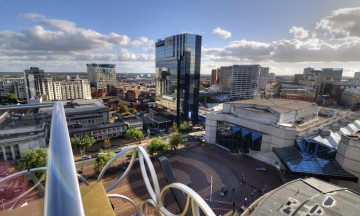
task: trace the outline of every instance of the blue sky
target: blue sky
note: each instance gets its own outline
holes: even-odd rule
[[[344,67],[344,75],[352,75],[356,71],[360,71],[360,0],[301,0],[296,1],[282,0],[254,0],[250,1],[232,0],[198,0],[194,1],[136,0],[129,1],[111,0],[102,1],[86,0],[0,0],[0,71],[21,71],[32,66],[37,66],[49,72],[86,72],[86,63],[117,63],[117,72],[127,72],[154,73],[154,42],[158,39],[184,32],[203,35],[202,62],[201,73],[210,73],[212,68],[236,64],[258,64],[269,67],[271,72],[282,74],[302,73],[303,67]]]

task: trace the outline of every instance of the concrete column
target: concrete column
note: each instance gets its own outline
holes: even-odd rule
[[[16,159],[14,150],[14,146],[12,144],[11,148],[12,158],[14,161]]]
[[[7,160],[5,147],[1,147],[2,149],[3,154],[3,158],[6,162]]]

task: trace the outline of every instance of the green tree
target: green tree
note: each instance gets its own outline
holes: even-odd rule
[[[137,110],[134,108],[129,108],[128,111],[132,114],[136,114]]]
[[[163,140],[159,137],[156,137],[151,139],[149,144],[147,145],[147,149],[150,155],[154,155],[152,154],[157,153],[163,154],[166,153],[169,149],[170,148],[169,143]]]
[[[73,149],[79,147],[80,149],[80,154],[85,154],[85,150],[87,147],[91,147],[96,141],[95,138],[91,137],[87,138],[88,137],[85,137],[81,139],[71,138],[71,144]]]
[[[71,144],[72,148],[75,148],[79,146],[80,142],[80,140],[79,139],[75,139],[74,137],[72,138],[71,138],[70,142],[71,140]]]
[[[6,100],[6,104],[17,104],[18,103],[16,94],[15,93],[11,93],[7,96]]]
[[[124,135],[125,138],[129,140],[135,140],[144,138],[144,135],[142,131],[141,131],[137,128],[133,129],[130,129],[126,130],[125,134]]]
[[[23,170],[27,170],[33,168],[41,167],[45,167],[47,164],[47,149],[43,148],[37,148],[39,149],[32,150],[30,149],[25,151],[23,157],[19,160],[18,169]]]
[[[188,132],[190,128],[190,126],[188,122],[185,121],[180,124],[178,130],[179,128],[179,132],[184,133]]]
[[[107,163],[115,154],[114,152],[108,152],[97,156],[96,161],[95,159],[95,164],[94,168],[96,172],[101,172],[101,171]]]
[[[178,146],[183,143],[183,141],[182,137],[180,133],[176,131],[176,132],[171,133],[169,136],[169,144],[171,148],[176,149],[177,149]]]
[[[78,141],[78,144],[77,142],[75,142],[80,148],[80,152],[81,154],[85,154],[85,149],[91,147],[96,141],[97,140],[93,137],[89,137],[88,136],[84,137]]]
[[[176,123],[175,121],[172,126],[172,128],[175,132],[179,132],[179,129],[177,124]]]
[[[130,112],[129,111],[128,106],[124,104],[120,105],[120,106],[118,110],[118,113],[122,114]]]

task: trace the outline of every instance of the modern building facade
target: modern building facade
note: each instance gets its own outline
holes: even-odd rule
[[[0,81],[0,96],[3,98],[7,97],[10,93],[14,93],[17,97],[18,100],[26,100],[25,82],[23,77],[21,78],[5,78],[1,80]]]
[[[46,94],[46,90],[45,89],[47,85],[45,85],[45,75],[44,70],[41,70],[37,67],[30,67],[30,69],[24,71],[25,87],[25,89],[27,97],[27,102],[30,103],[30,100],[39,98]]]
[[[193,123],[196,123],[198,118],[199,91],[200,85],[201,44],[203,38],[199,35],[185,33],[168,37],[163,40],[158,40],[155,45],[156,63],[155,61],[156,78],[157,98],[158,102],[162,100],[163,96],[172,95],[176,102],[176,109],[177,123],[183,121],[192,119]]]
[[[254,99],[252,100],[246,100],[224,103],[222,111],[206,113],[205,138],[207,143],[212,144],[216,144],[228,150],[234,154],[246,154],[257,159],[277,167],[280,167],[280,161],[271,150],[276,147],[280,148],[294,145],[294,141],[297,134],[297,129],[294,125],[302,119],[312,117],[318,113],[318,106],[312,103],[301,101],[281,99]]]
[[[259,80],[258,91],[262,91],[265,90],[268,83],[269,77],[268,79],[269,75],[269,68],[267,67],[261,67],[260,72]]]
[[[220,70],[219,68],[215,69],[212,69],[211,74],[211,80],[210,84],[213,85],[217,85],[219,84],[219,80]]]
[[[262,69],[260,65],[233,65],[232,68],[232,78],[230,96],[231,98],[242,99],[252,99],[258,96],[258,92],[259,80],[260,72]]]
[[[114,85],[116,82],[116,69],[115,71],[116,64],[99,64],[94,63],[90,64],[85,64],[87,65],[88,79],[90,80],[90,84],[98,90],[102,90],[107,89],[107,85]]]
[[[219,91],[229,92],[231,91],[232,73],[232,66],[224,66],[226,67],[221,67],[220,70],[219,88]]]

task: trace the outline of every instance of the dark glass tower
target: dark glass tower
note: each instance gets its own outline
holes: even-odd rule
[[[201,44],[202,36],[185,33],[165,38],[165,40],[158,40],[155,45],[156,53],[156,79],[157,97],[158,101],[167,100],[176,104],[174,111],[176,112],[177,119],[177,123],[191,119],[194,124],[198,122],[199,91],[200,85]]]

